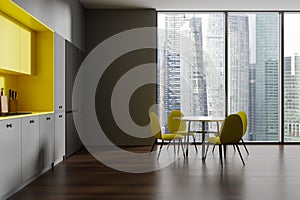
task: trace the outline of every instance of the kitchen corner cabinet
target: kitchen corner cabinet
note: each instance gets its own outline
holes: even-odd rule
[[[54,162],[54,137],[54,114],[46,114],[40,116],[40,138],[39,149],[40,155],[41,169],[47,169],[51,167]]]
[[[21,129],[22,135],[22,182],[23,182],[32,177],[38,173],[40,169],[40,159],[39,161],[40,155],[39,138],[39,116],[31,116],[29,117],[25,117],[21,119],[22,127],[22,131]]]
[[[0,121],[0,158],[1,162],[0,167],[0,198],[9,191],[21,184],[21,119],[13,119],[11,120],[6,120]]]
[[[56,164],[61,161],[62,161],[65,155],[65,113],[63,112],[59,113],[58,111],[56,114],[55,112],[55,140],[54,145],[55,143],[55,148],[54,159]]]

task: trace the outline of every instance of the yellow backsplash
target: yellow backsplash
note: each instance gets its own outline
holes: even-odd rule
[[[2,88],[2,86],[5,90],[5,95],[8,96],[8,93],[9,89],[14,89],[12,90],[18,91],[18,76],[16,75],[12,75],[8,74],[0,73],[0,88]]]

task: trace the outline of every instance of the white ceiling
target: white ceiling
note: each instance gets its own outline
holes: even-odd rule
[[[153,8],[157,10],[300,10],[300,1],[294,0],[80,0],[84,7],[90,9],[118,9],[149,8]]]

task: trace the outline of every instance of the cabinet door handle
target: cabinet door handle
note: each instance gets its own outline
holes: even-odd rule
[[[35,122],[34,120],[30,120],[29,124],[30,123],[31,124]]]
[[[12,128],[12,124],[7,124],[6,127],[8,128]]]
[[[62,118],[64,116],[60,115],[59,114],[59,118]]]
[[[47,116],[46,120],[50,120],[52,118],[48,117]]]

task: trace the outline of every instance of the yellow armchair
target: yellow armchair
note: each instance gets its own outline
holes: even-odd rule
[[[225,120],[221,129],[220,135],[215,137],[211,137],[207,138],[207,143],[212,144],[219,145],[219,153],[221,165],[223,166],[222,155],[222,145],[232,144],[236,147],[238,151],[243,164],[244,166],[245,164],[243,158],[239,149],[238,144],[241,139],[243,135],[243,123],[241,118],[240,115],[236,114],[231,114],[225,118]],[[208,144],[206,151],[206,153],[205,158],[206,158],[209,146]]]
[[[196,152],[198,151],[197,148],[195,138],[195,133],[192,132],[188,133],[186,123],[185,121],[178,120],[173,118],[178,117],[183,117],[184,115],[181,111],[177,110],[172,110],[169,115],[168,118],[168,128],[170,132],[174,134],[178,134],[183,136],[186,137],[189,135],[193,137],[194,144]]]
[[[171,134],[173,133],[167,134],[163,134],[161,131],[161,127],[157,116],[154,112],[150,112],[150,125],[152,133],[155,139],[155,140],[151,148],[150,153],[152,152],[154,147],[157,143],[157,139],[161,139],[161,143],[157,159],[159,158],[161,151],[163,145],[165,141],[179,141],[179,145],[183,148],[182,149],[184,156],[185,156],[182,142],[183,136],[178,134]]]

